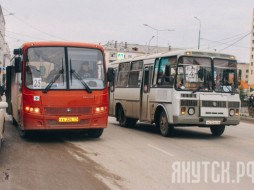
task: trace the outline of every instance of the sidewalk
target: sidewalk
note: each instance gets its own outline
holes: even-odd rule
[[[240,112],[242,112],[240,114],[241,120],[250,121],[250,122],[254,122],[254,117],[251,117],[249,114],[248,108],[246,107],[242,107]]]
[[[254,122],[254,117],[251,117],[246,115],[242,115],[241,114],[240,119],[246,121]]]

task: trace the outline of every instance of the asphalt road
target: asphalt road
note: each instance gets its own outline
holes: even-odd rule
[[[243,121],[239,126],[227,127],[222,137],[213,137],[209,129],[203,128],[177,128],[173,138],[165,138],[159,135],[154,126],[145,124],[139,124],[133,128],[125,128],[119,127],[114,118],[109,118],[109,126],[104,132],[100,139],[91,139],[83,135],[75,133],[68,134],[64,133],[50,134],[38,134],[34,137],[27,140],[19,138],[16,127],[12,126],[10,121],[7,121],[7,130],[5,134],[5,141],[0,154],[0,190],[5,189],[47,189],[51,190],[66,189],[142,189],[148,190],[151,189],[231,189],[253,189],[254,185],[254,123]]]

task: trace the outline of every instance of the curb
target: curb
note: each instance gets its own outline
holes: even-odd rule
[[[254,122],[254,117],[241,116],[240,119],[240,120],[247,121]]]

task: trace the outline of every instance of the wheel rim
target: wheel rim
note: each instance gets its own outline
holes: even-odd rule
[[[164,111],[161,115],[160,122],[160,128],[161,132],[165,133],[167,131],[168,125],[167,118],[165,113]]]

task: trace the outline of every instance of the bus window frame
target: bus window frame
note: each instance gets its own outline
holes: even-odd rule
[[[235,62],[236,65],[235,68],[230,69],[229,65],[227,70],[233,70],[235,71],[231,73],[234,73],[234,87],[232,87],[236,90],[233,91],[233,93],[239,94],[238,90],[237,92],[238,84],[238,75],[237,62],[238,64],[237,60],[233,59],[217,58],[213,58],[212,61],[213,73],[212,71],[213,83],[213,91],[215,91],[217,93],[232,93],[232,91],[229,90],[228,92],[226,91],[220,92],[222,91],[217,91],[216,88],[216,80],[214,75],[215,73],[215,66],[214,61],[217,60],[222,60],[230,62],[230,61]],[[229,78],[229,75],[228,76]]]
[[[161,58],[156,58],[153,65],[154,65],[153,68],[153,72],[152,81],[151,85],[154,87],[158,86],[157,85],[158,72],[159,68],[159,59]],[[158,66],[156,69],[156,65],[158,64]],[[157,68],[157,72],[156,70]]]
[[[117,79],[116,86],[118,88],[127,88],[128,86],[129,74],[130,66],[131,62],[121,62],[120,64],[119,62],[118,69]],[[125,80],[125,83],[123,83],[125,85],[119,85],[119,82],[122,82],[120,83],[124,82],[119,80],[121,80],[120,77],[120,76],[123,72],[127,73],[127,76]],[[126,64],[127,66],[127,63],[129,68],[125,69],[127,70],[123,69],[125,70],[120,69],[120,65],[123,65],[121,64]]]
[[[142,74],[143,76],[144,61],[142,60],[139,60],[131,62],[131,64],[128,77],[129,77],[128,80],[127,87],[132,88],[140,88],[142,84],[142,76],[143,78]],[[134,77],[131,77],[132,73],[135,73],[133,72],[138,73],[138,76],[137,81],[134,82],[138,82],[134,85],[130,84],[130,79]],[[137,63],[138,64],[138,68],[134,68],[133,70],[133,65]]]
[[[106,73],[106,69],[105,54],[102,50],[98,48],[94,48],[82,46],[68,46],[65,45],[61,46],[30,46],[23,50],[22,63],[23,63],[22,68],[22,76],[24,80],[23,84],[25,88],[25,89],[33,91],[41,91],[44,89],[28,88],[29,87],[25,84],[26,80],[26,74],[25,67],[27,66],[27,62],[29,61],[28,57],[28,53],[29,49],[34,48],[63,48],[64,50],[65,61],[64,62],[64,68],[66,71],[64,71],[66,75],[66,72],[68,70],[66,77],[67,86],[63,89],[49,89],[49,91],[72,91],[72,90],[76,91],[81,90],[85,90],[83,89],[71,89],[68,84],[70,79],[69,72],[69,55],[68,48],[81,48],[85,49],[94,50],[100,51],[103,58],[103,64],[102,62],[103,67],[104,77],[104,82],[103,80],[104,87],[100,89],[91,89],[94,91],[99,91],[104,90],[107,88]]]
[[[148,65],[144,67],[143,76],[143,93],[146,94],[150,93],[151,84],[152,80],[151,81],[152,77],[153,67],[152,65]],[[148,74],[145,73],[148,72]],[[147,75],[147,79],[146,77]]]
[[[157,76],[156,83],[157,87],[164,88],[174,88],[175,84],[176,69],[177,68],[178,60],[178,56],[176,55],[171,55],[173,56],[169,56],[161,57],[159,59],[159,63],[158,67]],[[170,84],[160,84],[158,80],[159,80],[160,77],[158,76],[160,76],[159,71],[160,73],[160,69],[162,62],[162,60],[166,58],[168,59],[171,58],[175,58],[175,63],[173,64],[168,64],[171,68],[172,70],[172,68],[175,69],[175,71],[174,75],[172,79],[173,79],[173,82],[170,82]],[[164,74],[161,78],[163,80],[165,80],[165,76],[166,78],[165,74],[167,73],[165,73],[166,71],[163,72]]]
[[[114,69],[114,76],[112,82],[109,82],[109,84],[110,92],[114,92],[116,87],[116,85],[118,74],[118,68],[114,68],[113,71]]]

